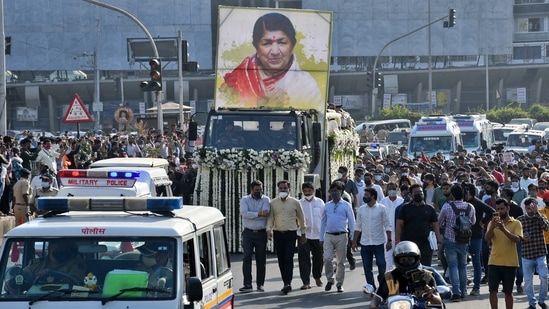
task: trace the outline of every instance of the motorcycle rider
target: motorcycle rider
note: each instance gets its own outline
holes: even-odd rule
[[[379,308],[381,302],[391,296],[402,294],[414,294],[417,298],[421,297],[431,304],[442,304],[442,300],[436,289],[436,283],[432,272],[422,268],[420,261],[420,252],[419,248],[414,242],[408,241],[402,241],[394,248],[393,256],[395,268],[393,270],[386,272],[384,276],[381,280],[380,285],[376,292],[377,297],[373,298],[370,304],[370,308]]]

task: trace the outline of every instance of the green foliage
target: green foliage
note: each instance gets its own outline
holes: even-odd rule
[[[533,104],[528,110],[529,117],[532,118],[537,119],[537,121],[541,122],[545,122],[549,121],[549,107],[541,105],[542,104]]]
[[[502,124],[508,123],[511,119],[516,118],[530,118],[529,112],[522,110],[522,107],[504,106],[506,107],[491,109],[487,111],[483,110],[480,110],[479,113],[485,113],[488,119],[493,122],[504,123]]]
[[[372,120],[398,119],[409,119],[413,124],[419,120],[422,116],[426,116],[427,114],[412,111],[405,107],[401,105],[390,108],[384,108],[380,110],[379,115],[371,119]]]

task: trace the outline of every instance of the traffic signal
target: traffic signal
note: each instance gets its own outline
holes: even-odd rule
[[[5,36],[5,55],[11,55],[11,36],[7,36],[6,38]]]
[[[141,82],[140,86],[143,91],[162,91],[162,81],[161,62],[159,58],[154,58],[149,61],[150,69],[150,80]]]
[[[181,62],[184,64],[188,62],[188,58],[189,54],[188,53],[188,49],[189,45],[187,40],[182,40],[182,57]]]
[[[375,88],[382,88],[383,84],[383,80],[381,72],[375,72],[374,85]]]
[[[372,80],[373,80],[372,76],[372,72],[367,72],[366,81],[366,89],[372,89],[373,87]]]
[[[456,10],[454,9],[449,9],[449,16],[448,27],[454,27],[456,23]]]

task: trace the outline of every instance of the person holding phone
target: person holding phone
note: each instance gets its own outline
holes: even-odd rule
[[[512,309],[514,301],[512,294],[516,271],[519,266],[519,257],[516,244],[523,239],[522,223],[509,215],[510,205],[506,199],[498,198],[495,202],[495,212],[491,222],[489,222],[485,236],[485,240],[492,243],[488,264],[488,281],[490,296],[490,302],[491,308],[498,308],[498,301],[497,296],[499,284],[502,283],[505,296],[506,309]]]

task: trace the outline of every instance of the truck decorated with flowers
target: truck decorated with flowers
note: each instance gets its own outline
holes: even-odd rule
[[[263,182],[264,194],[272,198],[277,194],[277,182],[284,179],[290,182],[290,195],[298,198],[302,183],[307,180],[314,183],[319,196],[325,198],[329,182],[335,179],[339,165],[353,167],[359,144],[359,137],[352,129],[346,130],[341,129],[341,113],[327,110],[330,38],[332,17],[331,12],[220,7],[219,13],[220,19],[216,80],[216,96],[212,110],[208,113],[201,146],[193,152],[199,167],[193,203],[218,207],[227,218],[227,230],[230,252],[241,252],[240,234],[242,229],[239,207],[240,199],[249,193],[249,185],[254,179]],[[189,137],[196,137],[196,123],[191,123]],[[250,45],[251,36],[241,37],[252,32],[254,37]],[[278,65],[287,60],[288,64]],[[267,58],[260,59],[264,53]],[[265,70],[270,64],[271,70]]]

